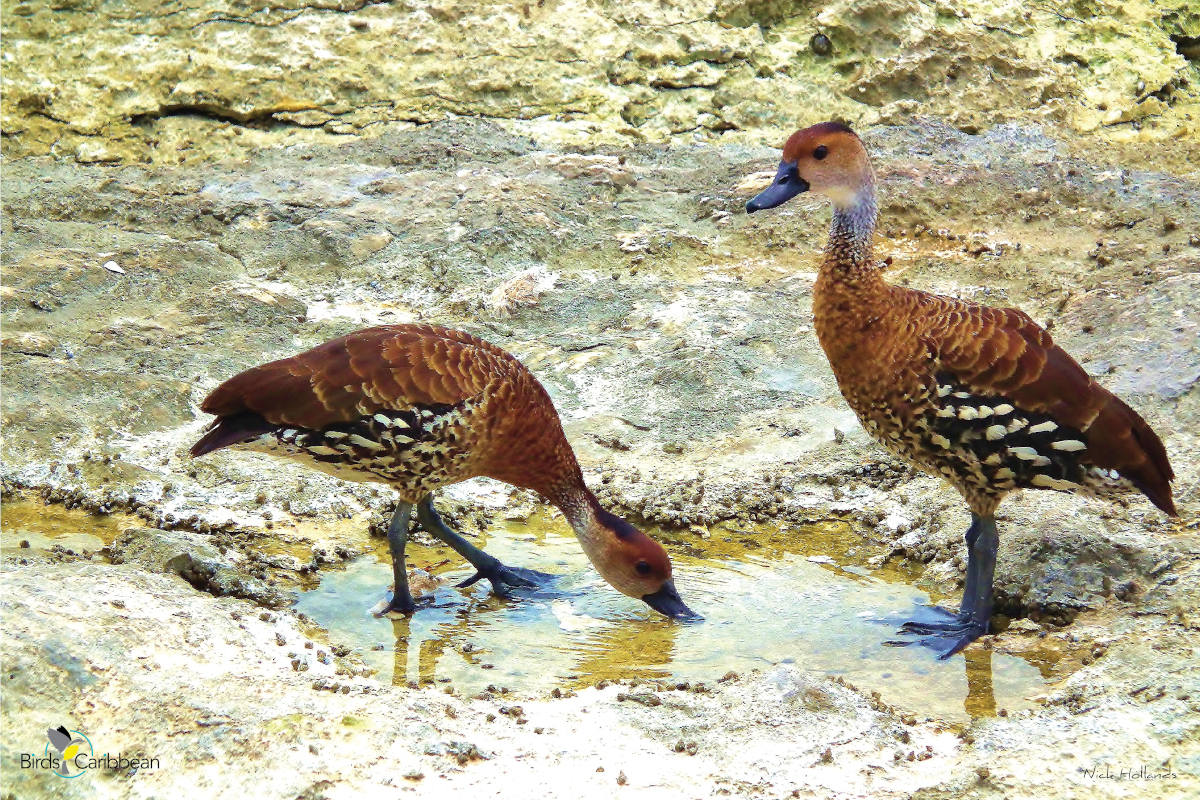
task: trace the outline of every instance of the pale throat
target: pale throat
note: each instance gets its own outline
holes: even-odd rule
[[[592,505],[593,501],[587,489],[572,487],[562,492],[558,496],[549,498],[561,511],[582,544],[586,545],[594,539],[596,518]]]
[[[839,261],[849,260],[849,266],[868,266],[872,255],[874,233],[877,216],[877,205],[873,179],[869,175],[858,189],[840,188],[824,193],[830,198],[834,210],[827,253],[837,257]]]

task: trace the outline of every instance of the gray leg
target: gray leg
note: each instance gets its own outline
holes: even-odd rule
[[[476,570],[475,575],[458,585],[465,588],[484,578],[490,581],[496,594],[503,595],[505,587],[518,588],[537,588],[538,584],[534,579],[548,577],[534,571],[507,567],[498,560],[470,543],[458,533],[448,527],[433,508],[431,495],[427,495],[417,506],[418,521],[424,529],[444,542],[470,563]]]
[[[993,582],[996,556],[998,549],[998,532],[993,517],[982,518],[973,515],[973,522],[965,537],[968,545],[968,562],[966,583],[959,613],[951,622],[908,622],[901,626],[901,631],[926,637],[919,643],[936,648],[948,641],[951,645],[938,656],[947,659],[987,632],[993,608]],[[910,644],[913,642],[897,642],[894,644]]]
[[[993,517],[979,519],[980,529],[978,537],[972,549],[972,559],[978,561],[977,581],[974,593],[974,603],[972,611],[972,621],[986,632],[993,608],[994,590],[993,584],[995,567],[998,550],[998,531]]]
[[[378,612],[380,616],[389,612],[398,612],[410,615],[415,609],[415,604],[408,585],[405,557],[405,548],[408,536],[408,530],[413,505],[400,501],[396,508],[388,528],[387,537],[392,559],[395,586],[392,599],[382,611]]]
[[[972,523],[964,537],[968,554],[968,562],[963,596],[960,605],[958,617],[960,621],[970,620],[979,581],[979,561],[974,554],[975,548],[980,534],[981,518],[972,513]]]

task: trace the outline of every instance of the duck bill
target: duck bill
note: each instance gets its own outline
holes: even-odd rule
[[[672,580],[667,580],[657,592],[643,596],[642,600],[653,609],[670,618],[682,621],[702,621],[703,617],[690,610],[682,601],[674,585]]]
[[[797,195],[806,191],[810,188],[810,183],[799,176],[797,163],[784,161],[780,165],[774,180],[770,186],[746,204],[747,213],[773,208],[778,206]]]

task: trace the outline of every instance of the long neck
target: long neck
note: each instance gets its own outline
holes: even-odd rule
[[[597,515],[600,510],[598,502],[589,490],[581,482],[577,485],[567,486],[548,498],[562,511],[568,523],[572,528],[586,553],[592,558],[594,549],[603,545],[597,539]]]
[[[872,263],[874,233],[877,215],[876,195],[873,179],[868,172],[862,186],[856,194],[842,202],[835,202],[829,241],[826,247],[822,270],[839,273],[838,277],[847,282],[856,282],[874,277],[876,270]]]
[[[882,318],[880,304],[888,289],[879,270],[873,265],[873,241],[877,210],[873,181],[868,178],[857,195],[842,203],[835,202],[829,241],[813,292],[814,328],[840,383],[852,372],[874,369],[872,360],[863,356],[860,346],[864,339],[880,334]]]

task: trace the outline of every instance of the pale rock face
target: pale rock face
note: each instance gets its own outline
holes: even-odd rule
[[[226,0],[153,3],[140,0],[55,9],[32,3],[17,3],[5,18],[4,154],[11,156],[53,153],[80,160],[176,163],[248,153],[249,149],[380,133],[459,115],[492,119],[544,143],[611,146],[648,141],[726,140],[773,145],[800,122],[835,117],[854,123],[902,123],[916,115],[936,115],[969,132],[1008,120],[1043,122],[1112,140],[1166,140],[1194,135],[1186,109],[1195,104],[1200,80],[1185,54],[1200,17],[1188,0],[1102,0],[1078,17],[1014,0],[953,0],[935,5],[906,0],[836,0],[798,14],[791,4],[745,0],[610,3],[581,1],[367,4],[353,2],[243,3]],[[831,51],[809,45],[818,31],[829,39]]]

